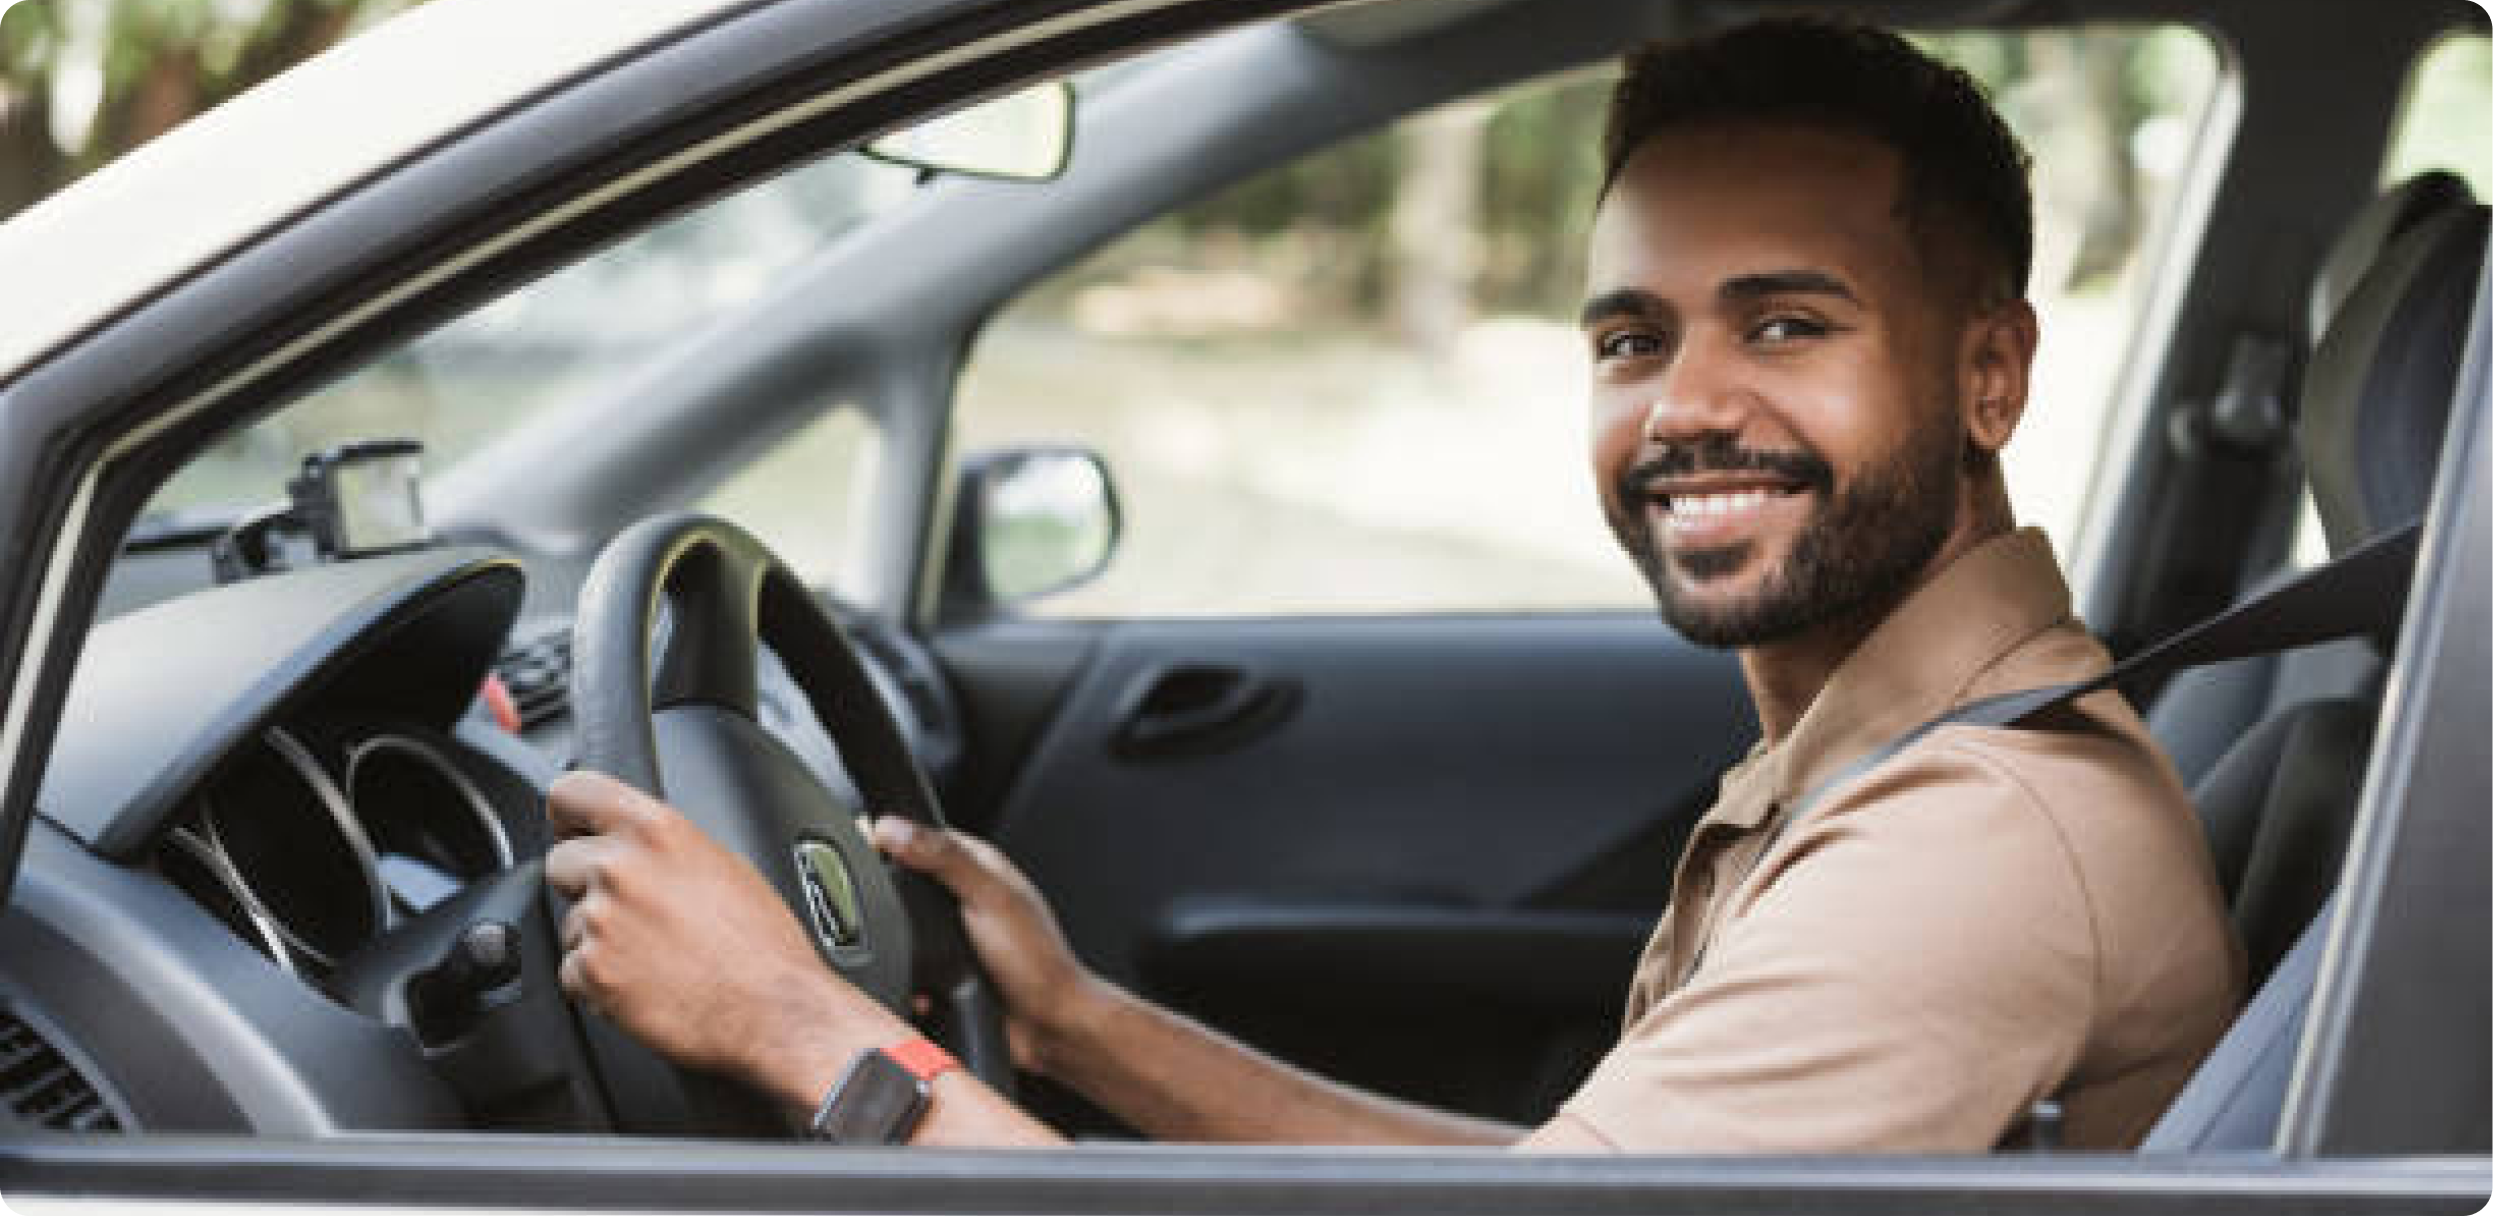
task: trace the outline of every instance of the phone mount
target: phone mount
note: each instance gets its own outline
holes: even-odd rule
[[[256,509],[211,542],[211,558],[218,583],[228,583],[326,561],[338,561],[423,548],[435,540],[424,522],[421,498],[422,442],[408,437],[350,442],[305,456],[299,474],[287,482],[288,501]]]

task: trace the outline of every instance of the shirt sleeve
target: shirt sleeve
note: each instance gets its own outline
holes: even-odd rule
[[[1734,895],[1695,975],[1645,1010],[1558,1117],[1618,1150],[1718,1152],[1988,1152],[2034,1101],[2053,1092],[2084,1045],[2097,987],[2097,940],[2077,867],[2042,803],[1996,760],[1940,742],[1928,746],[1832,796],[1774,847]]]

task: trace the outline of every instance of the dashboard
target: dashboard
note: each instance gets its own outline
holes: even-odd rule
[[[450,547],[311,566],[164,598],[98,624],[80,657],[0,936],[0,1060],[19,1121],[60,1129],[298,1133],[421,1128],[605,1129],[597,1072],[556,982],[550,933],[522,942],[510,972],[456,1019],[430,1015],[424,994],[468,927],[488,919],[545,926],[551,902],[533,868],[548,845],[541,794],[570,756],[567,617],[520,618],[527,583],[519,561],[487,549]],[[930,660],[897,631],[841,610],[868,670],[937,783],[959,749],[948,701]],[[833,793],[855,807],[855,790],[801,690],[765,644],[757,719]]]

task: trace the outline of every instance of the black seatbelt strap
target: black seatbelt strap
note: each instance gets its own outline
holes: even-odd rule
[[[2012,693],[1972,702],[1925,723],[1851,763],[1783,809],[1778,833],[1806,814],[1824,793],[1865,773],[1940,728],[1954,724],[2002,728],[2031,726],[2069,702],[2106,688],[2124,688],[2143,678],[2238,658],[2274,653],[2353,636],[2394,637],[2402,615],[2421,527],[2419,520],[2384,534],[2327,563],[2304,572],[2137,653],[2090,680]]]

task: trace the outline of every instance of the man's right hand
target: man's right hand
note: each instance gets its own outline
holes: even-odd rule
[[[1105,986],[1076,958],[1042,895],[1008,858],[985,840],[923,826],[892,815],[872,824],[874,842],[890,857],[945,884],[960,902],[966,932],[987,973],[999,987],[1007,1012],[1007,1029],[1016,1066],[1029,1072],[1048,1073],[1057,1048],[1088,1026],[1106,1003]]]

